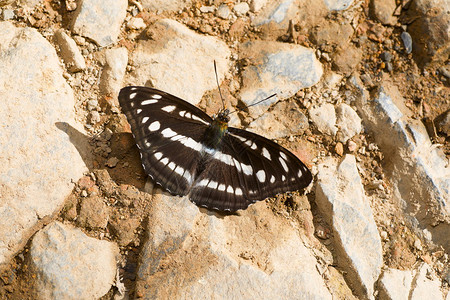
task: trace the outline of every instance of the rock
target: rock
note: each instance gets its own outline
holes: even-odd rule
[[[30,251],[30,263],[32,272],[36,275],[36,291],[41,299],[98,299],[109,291],[115,279],[116,271],[116,257],[119,251],[116,245],[110,242],[98,240],[87,236],[80,230],[59,222],[55,222],[50,224],[36,234],[32,241]]]
[[[251,123],[247,129],[270,139],[277,139],[287,137],[294,135],[301,135],[309,126],[307,117],[302,113],[297,105],[293,102],[280,102],[275,105],[274,109],[269,112],[264,113],[263,115]]]
[[[0,266],[7,262],[27,241],[45,217],[53,214],[61,208],[67,195],[71,192],[73,185],[86,171],[86,167],[74,144],[85,149],[89,147],[86,142],[68,134],[71,125],[57,123],[66,121],[83,133],[82,127],[76,123],[73,108],[75,104],[73,92],[63,77],[63,71],[54,48],[37,30],[26,28],[17,28],[9,22],[0,22],[0,94],[7,100],[0,108],[0,129],[0,185],[2,189],[0,200]]]
[[[406,53],[408,54],[412,52],[412,46],[413,44],[411,35],[407,32],[405,31],[403,32],[402,32],[401,36],[405,49]]]
[[[216,7],[214,6],[201,6],[199,10],[203,13],[213,13],[216,9]]]
[[[437,117],[435,118],[434,122],[438,131],[444,133],[448,138],[450,135],[450,109],[448,109],[448,110],[444,112]]]
[[[267,3],[260,12],[257,16],[251,23],[255,26],[259,26],[267,24],[273,22],[277,24],[281,24],[283,27],[287,27],[287,22],[295,16],[298,9],[297,4],[295,0],[276,0]]]
[[[351,46],[340,50],[336,52],[333,56],[333,67],[336,71],[340,72],[346,76],[350,75],[357,67],[360,63],[362,58],[362,49]]]
[[[336,154],[339,154],[337,155],[342,156],[344,152],[343,144],[340,142],[338,142],[335,147],[335,150]]]
[[[221,17],[219,18],[225,19],[225,20],[229,18],[231,14],[231,11],[227,4],[223,4],[219,6],[216,12],[216,16]]]
[[[335,160],[330,158],[318,166],[316,194],[316,203],[329,224],[333,227],[336,249],[339,254],[341,267],[347,272],[347,281],[353,283],[353,289],[359,297],[368,298],[373,298],[374,284],[378,279],[383,265],[381,242],[371,208],[365,194],[354,156],[347,153],[339,164]]]
[[[263,114],[268,107],[279,99],[286,99],[296,94],[300,89],[314,85],[319,81],[323,73],[323,69],[321,64],[316,58],[313,50],[301,46],[277,42],[260,41],[246,42],[240,46],[240,57],[249,59],[252,64],[245,67],[242,73],[243,81],[240,96],[241,100],[248,106],[269,96],[276,93],[277,96],[249,108],[250,113],[253,117],[257,117]]]
[[[450,206],[448,202],[450,198],[450,168],[442,150],[432,145],[424,125],[419,121],[410,119],[403,113],[408,111],[405,107],[401,106],[404,101],[396,87],[385,81],[381,82],[381,87],[370,94],[363,89],[356,78],[352,78],[351,83],[359,93],[354,95],[357,107],[367,130],[371,133],[380,149],[385,155],[383,160],[386,174],[390,179],[394,189],[401,200],[404,211],[413,221],[411,225],[418,235],[422,236],[422,229],[426,228],[431,234],[432,241],[450,251],[450,237],[448,233],[450,229]],[[417,209],[421,207],[427,207],[427,210]]]
[[[311,39],[318,47],[323,48],[327,47],[348,48],[349,43],[353,35],[354,31],[350,24],[342,24],[335,22],[325,22],[319,26],[315,27],[311,30]]]
[[[192,0],[142,0],[141,3],[143,8],[150,10],[150,11],[161,12],[165,11],[170,12],[175,12],[180,11],[191,6],[192,2]]]
[[[128,52],[126,48],[123,47],[121,48],[105,49],[105,65],[102,71],[99,88],[102,94],[106,95],[110,95],[115,106],[119,106],[117,97],[120,90],[123,86],[123,81],[126,69],[128,62]]]
[[[11,20],[15,18],[15,15],[14,10],[10,9],[3,9],[2,14],[2,18],[4,21]]]
[[[182,98],[194,105],[200,101],[204,93],[217,87],[215,77],[213,64],[216,60],[219,83],[223,80],[228,70],[230,51],[226,44],[214,37],[201,35],[194,32],[178,22],[168,19],[158,20],[152,27],[153,40],[140,40],[132,56],[135,69],[127,80],[135,85],[149,85]]]
[[[388,299],[403,300],[408,300],[412,284],[413,279],[413,275],[411,271],[406,270],[404,271],[390,268],[384,271],[380,280],[379,299],[381,300]]]
[[[408,25],[407,31],[411,35],[413,43],[412,48],[415,60],[421,68],[430,63],[437,63],[435,64],[445,63],[448,59],[450,51],[450,15],[448,12],[449,5],[447,0],[418,0],[412,2],[406,11],[405,20],[415,20]],[[427,37],[425,40],[423,37]]]
[[[79,49],[74,40],[69,37],[63,30],[57,30],[54,36],[57,43],[59,47],[60,54],[66,66],[70,72],[78,72],[84,70],[86,67],[85,61]]]
[[[267,4],[268,0],[252,0],[250,3],[250,10],[253,12],[257,12],[259,11]]]
[[[78,219],[78,224],[83,227],[94,229],[98,228],[105,229],[107,225],[109,218],[109,209],[100,197],[97,196],[85,197],[82,202]]]
[[[111,2],[107,0],[83,0],[78,6],[73,18],[72,31],[77,34],[90,38],[101,47],[107,46],[116,42],[120,31],[121,25],[125,18],[128,1],[122,0]]]
[[[397,17],[393,15],[397,5],[395,0],[371,0],[370,5],[370,14],[371,12],[373,18],[378,21],[385,25],[389,25],[394,26],[397,22]]]
[[[337,115],[336,124],[338,130],[336,134],[337,140],[343,143],[350,139],[356,135],[362,133],[362,127],[361,120],[357,113],[353,109],[353,108],[343,102],[336,107],[336,117]]]
[[[355,0],[324,0],[325,3],[327,7],[330,11],[338,11],[347,9],[354,1]]]
[[[127,27],[128,29],[137,30],[141,30],[146,28],[146,25],[143,19],[138,17],[132,17],[127,23]]]
[[[249,10],[250,9],[248,4],[245,2],[239,2],[241,3],[237,3],[233,8],[234,13],[235,12],[237,16],[242,16],[247,14]]]
[[[318,130],[322,133],[327,134],[334,137],[337,132],[338,128],[336,126],[336,116],[335,109],[333,105],[328,103],[326,103],[318,107],[314,107],[309,110],[309,115],[312,122],[316,125]]]
[[[135,238],[136,234],[136,230],[140,224],[140,220],[135,218],[131,218],[129,219],[120,219],[109,221],[111,226],[113,234],[117,237],[119,245],[123,247],[129,245]]]
[[[411,295],[410,299],[414,300],[429,299],[444,299],[444,296],[440,289],[441,285],[440,280],[436,279],[430,279],[429,275],[434,273],[433,268],[425,263],[419,268],[416,278],[415,276],[415,285],[409,295]]]
[[[251,298],[260,299],[302,299],[307,298],[332,299],[316,267],[318,262],[304,245],[297,232],[289,223],[273,217],[271,210],[266,208],[262,201],[237,215],[221,217],[212,212],[199,213],[199,209],[186,198],[172,197],[164,195],[165,201],[159,201],[153,204],[149,217],[150,236],[144,247],[136,288],[137,293],[147,299],[164,298],[169,295],[171,299],[195,298],[200,299],[216,298],[225,299]]]

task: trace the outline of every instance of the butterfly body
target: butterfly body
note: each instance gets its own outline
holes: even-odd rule
[[[155,181],[172,194],[181,196],[189,195],[191,201],[202,207],[224,211],[233,211],[246,208],[252,203],[283,192],[298,190],[307,186],[312,180],[312,174],[298,158],[286,149],[263,137],[238,128],[228,127],[229,118],[227,109],[222,110],[212,118],[198,108],[179,98],[155,89],[144,87],[126,87],[119,92],[119,101],[123,111],[126,115],[140,152],[142,162],[145,172]]]

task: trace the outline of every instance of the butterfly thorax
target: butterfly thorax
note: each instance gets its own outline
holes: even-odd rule
[[[228,115],[229,113],[228,109],[224,109],[219,112],[216,117],[214,117],[209,127],[205,132],[205,136],[204,140],[206,143],[206,147],[214,149],[217,149],[222,140],[222,139],[227,131],[229,119],[230,119]]]

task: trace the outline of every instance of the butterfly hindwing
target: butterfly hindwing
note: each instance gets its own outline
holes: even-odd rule
[[[245,208],[252,203],[280,193],[302,189],[312,181],[312,175],[305,165],[294,155],[290,151],[259,135],[240,129],[229,127],[220,147],[212,156],[216,160],[213,167],[211,166],[197,178],[191,193],[191,199],[198,205],[216,209],[233,211]]]

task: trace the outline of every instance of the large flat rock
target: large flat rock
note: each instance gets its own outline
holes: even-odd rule
[[[66,122],[77,128],[74,119],[74,99],[72,90],[63,78],[59,60],[52,45],[34,29],[15,28],[10,22],[0,22],[0,93],[4,101],[0,108],[0,185],[1,189],[0,204],[0,265],[4,264],[23,246],[39,224],[39,220],[56,212],[62,205],[73,186],[71,182],[78,180],[86,169],[85,165],[76,149],[65,132],[57,128],[57,122]]]

